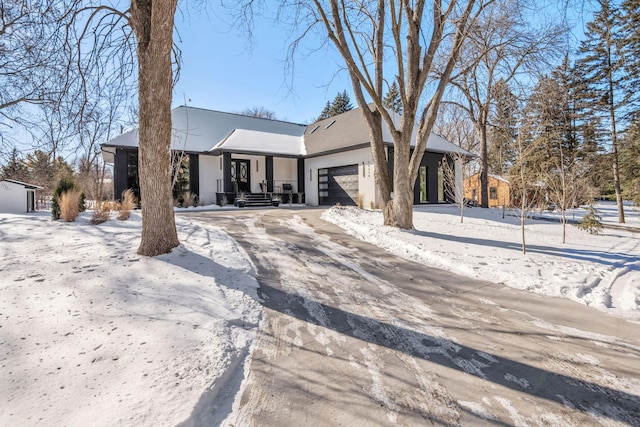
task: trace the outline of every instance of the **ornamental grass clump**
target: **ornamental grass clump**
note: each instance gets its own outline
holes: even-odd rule
[[[111,203],[108,201],[104,201],[96,205],[93,212],[91,220],[90,220],[92,224],[100,224],[107,221],[110,217],[112,209],[111,208]]]
[[[120,212],[118,216],[118,220],[126,220],[130,218],[131,212],[137,205],[137,200],[132,190],[127,188],[122,194],[122,200],[119,207]]]
[[[51,211],[52,219],[57,220],[61,218],[61,197],[63,193],[73,190],[79,192],[78,200],[78,204],[77,208],[78,212],[83,212],[85,209],[85,196],[76,186],[72,178],[68,177],[64,177],[59,181],[57,186],[52,195],[52,204]]]
[[[62,193],[59,198],[60,218],[67,222],[72,222],[76,219],[80,212],[81,191],[75,189],[71,189]]]

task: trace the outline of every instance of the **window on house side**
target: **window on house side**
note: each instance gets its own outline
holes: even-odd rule
[[[495,200],[499,199],[498,198],[497,195],[497,188],[495,187],[490,187],[490,199]]]

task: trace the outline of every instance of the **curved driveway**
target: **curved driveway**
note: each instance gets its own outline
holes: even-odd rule
[[[188,214],[204,223],[223,228],[243,246],[255,264],[265,309],[252,350],[249,374],[245,384],[240,408],[229,425],[242,426],[301,426],[546,425],[640,425],[640,326],[566,300],[539,296],[490,283],[468,279],[402,259],[343,233],[339,228],[320,219],[321,210],[274,209],[203,212]]]

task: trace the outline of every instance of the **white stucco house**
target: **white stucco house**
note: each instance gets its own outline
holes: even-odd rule
[[[364,205],[377,204],[374,180],[375,173],[369,141],[369,133],[361,111],[357,108],[342,114],[308,125],[265,119],[191,107],[181,106],[172,110],[172,151],[186,153],[181,170],[185,176],[176,192],[189,192],[197,195],[201,204],[221,203],[233,200],[239,193],[285,197],[311,205],[355,204],[356,196],[364,197]],[[432,134],[428,141],[415,190],[415,204],[445,202],[443,178],[439,163],[444,159],[451,160],[446,154],[456,152],[471,155],[438,135]],[[138,132],[136,128],[101,145],[105,162],[114,166],[114,193],[116,197],[129,187],[139,194],[137,149],[138,145]],[[389,130],[384,126],[383,133],[388,157],[393,159],[393,144]]]
[[[35,210],[35,192],[44,188],[39,186],[9,179],[0,180],[0,213],[23,213],[30,212]]]

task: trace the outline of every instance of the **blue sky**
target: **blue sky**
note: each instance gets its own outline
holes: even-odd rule
[[[347,90],[355,104],[347,71],[341,71],[342,59],[329,43],[318,51],[310,52],[322,43],[313,34],[307,37],[305,55],[297,55],[294,75],[287,75],[285,62],[291,37],[286,23],[276,23],[273,17],[275,13],[273,2],[265,1],[266,8],[260,16],[256,16],[251,42],[243,29],[232,25],[230,16],[217,2],[204,6],[195,6],[189,10],[179,10],[176,16],[177,36],[174,40],[182,52],[182,65],[180,78],[174,92],[173,107],[187,103],[192,106],[230,112],[236,112],[253,107],[264,107],[275,112],[278,119],[301,123],[311,123],[320,113],[326,102],[333,99],[338,92]],[[580,21],[592,19],[588,6],[583,5],[576,9],[567,9],[573,24],[577,24],[574,33],[583,34]],[[564,5],[551,1],[539,6],[544,13],[536,18],[544,20],[547,13],[557,20],[565,12]]]
[[[193,11],[186,17],[178,13],[175,20],[179,36],[175,40],[182,52],[182,65],[180,78],[174,92],[173,106],[187,104],[191,106],[233,112],[256,106],[263,107],[275,112],[278,119],[301,123],[310,122],[320,114],[327,100],[332,100],[338,92],[346,90],[351,94],[351,84],[346,71],[339,72],[342,59],[329,47],[296,59],[294,75],[286,75],[285,63],[289,41],[286,24],[277,24],[268,17],[257,17],[253,29],[253,41],[249,40],[243,29],[231,27],[220,8],[209,6],[209,11]],[[310,37],[309,43],[316,42]]]

